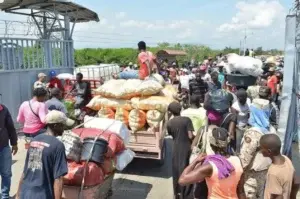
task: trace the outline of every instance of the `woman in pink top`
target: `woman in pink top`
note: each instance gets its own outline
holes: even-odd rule
[[[46,106],[44,102],[46,99],[47,95],[47,91],[43,88],[36,88],[33,92],[33,96],[34,96],[31,100],[23,102],[20,107],[19,109],[19,113],[17,119],[18,122],[24,124],[23,129],[24,135],[27,137],[33,137],[37,136],[37,135],[45,132],[45,118],[48,111]]]
[[[179,184],[183,186],[187,185],[201,182],[205,180],[208,188],[208,199],[234,199],[245,198],[243,194],[238,195],[237,193],[242,193],[242,191],[238,191],[242,184],[240,181],[243,171],[241,163],[239,158],[235,156],[229,156],[226,149],[230,139],[229,139],[227,130],[222,128],[215,128],[212,132],[212,136],[209,138],[211,146],[216,155],[207,156],[201,155],[192,163],[185,169],[181,176],[179,180]]]

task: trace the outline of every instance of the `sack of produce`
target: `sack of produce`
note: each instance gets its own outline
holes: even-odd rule
[[[169,84],[168,84],[162,89],[164,90],[162,90],[160,95],[166,97],[170,99],[174,99],[175,101],[175,96],[177,96],[177,91],[174,87],[173,85]]]
[[[105,175],[108,175],[114,172],[116,168],[116,157],[111,157],[113,158],[105,158],[104,162],[101,166]]]
[[[216,90],[214,90],[209,92],[210,97],[211,101],[212,109],[218,112],[223,112],[229,109],[230,105],[229,98],[229,94],[226,90],[220,89]]]
[[[164,117],[164,113],[161,112],[157,110],[149,110],[147,113],[147,122],[150,127],[158,128],[156,127],[158,127],[160,122],[162,121]]]
[[[145,97],[141,98],[137,97],[131,99],[132,105],[135,109],[146,110],[144,111],[153,110],[157,110],[161,112],[166,112],[169,104],[174,100],[172,100],[166,97],[160,96],[152,96],[150,97]]]
[[[115,118],[115,114],[113,110],[110,108],[103,107],[99,110],[98,115],[98,117],[101,118],[106,118],[113,119]]]
[[[125,84],[126,80],[118,80],[112,79],[106,82],[101,86],[97,89],[95,90],[95,94],[98,94],[104,97],[113,98],[117,98],[117,95],[121,95],[119,94],[122,93],[122,86]]]
[[[236,54],[231,54],[227,56],[228,64],[225,68],[227,72],[227,73],[238,72],[239,72],[244,75],[249,75],[257,77],[261,75],[263,72],[262,68],[263,64],[261,60],[252,57],[244,56],[240,56]]]
[[[159,74],[155,73],[156,74],[152,74],[150,77],[152,80],[152,77],[154,81],[155,80],[159,82],[162,86],[165,86],[165,81],[163,77]]]
[[[142,83],[137,86],[137,92],[139,95],[140,96],[149,96],[157,94],[163,89],[162,85],[158,82],[154,80],[149,79],[151,80],[146,80],[142,82]]]
[[[116,134],[120,136],[123,140],[125,145],[129,143],[130,138],[131,134],[127,127],[121,122],[116,120],[104,118],[99,118],[87,116],[85,116],[84,119],[84,128],[94,128],[99,129],[103,131],[105,130]]]
[[[88,137],[95,137],[99,136],[99,138],[101,138],[107,141],[108,143],[108,152],[104,155],[107,157],[112,157],[121,152],[125,150],[125,146],[122,138],[118,135],[108,130],[104,131],[99,129],[93,128],[80,128],[78,129],[74,129],[72,130],[75,134],[80,136],[81,140],[82,140]]]
[[[128,110],[132,110],[132,108],[130,100],[115,99],[102,97],[100,96],[96,96],[88,103],[87,107],[93,110],[98,111],[103,107],[108,108],[114,109],[114,110],[119,107]]]
[[[125,167],[126,168],[129,163],[134,159],[135,155],[135,153],[129,149],[126,149],[126,150],[122,152],[122,153],[117,156],[117,159],[116,168],[118,171],[122,171]]]
[[[61,137],[61,141],[64,145],[65,146],[65,150],[66,156],[68,160],[72,160],[76,162],[79,162],[81,157],[81,153],[83,145],[79,136],[71,131],[65,131]]]
[[[63,180],[65,185],[76,186],[80,186],[82,182],[83,177],[85,168],[86,166],[86,173],[84,181],[85,181],[84,186],[92,186],[97,185],[103,183],[104,179],[104,174],[101,167],[96,164],[92,162],[88,162],[87,168],[85,162],[78,163],[74,162],[68,162],[68,174],[64,176]]]
[[[118,120],[125,124],[127,126],[129,126],[129,111],[126,110],[121,108],[117,108],[116,111],[115,116],[115,120]]]
[[[136,109],[132,109],[134,110],[130,111],[129,116],[129,125],[132,131],[135,132],[139,130],[145,126],[146,122],[146,113],[144,111]]]

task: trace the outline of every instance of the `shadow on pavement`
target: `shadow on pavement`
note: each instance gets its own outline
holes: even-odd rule
[[[149,193],[152,188],[152,185],[147,183],[143,183],[131,180],[125,179],[115,179],[113,183],[113,195],[109,198],[112,199],[122,199],[126,198],[135,199],[146,199]]]
[[[159,165],[159,163],[157,160],[147,159],[135,159],[126,167],[127,168],[120,173],[124,174],[130,174],[143,176],[147,176],[164,178],[168,178],[172,177],[172,139],[170,138],[165,138],[166,140],[166,155],[165,160],[163,165]]]

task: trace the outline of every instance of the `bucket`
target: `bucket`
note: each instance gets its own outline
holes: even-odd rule
[[[107,152],[108,148],[108,143],[106,140],[99,138],[95,141],[95,139],[92,137],[88,137],[83,140],[83,149],[81,155],[81,160],[84,161],[89,161],[101,164],[104,162],[104,156]],[[90,155],[91,150],[93,146],[94,144],[94,147],[91,156]],[[88,158],[91,157],[90,159]],[[95,145],[94,143],[95,142]]]

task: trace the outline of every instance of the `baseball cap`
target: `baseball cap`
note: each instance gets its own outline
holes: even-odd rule
[[[44,73],[39,73],[38,76],[38,78],[44,77],[48,76]]]
[[[50,77],[55,77],[57,75],[55,71],[53,70],[51,71],[50,72]]]
[[[134,64],[131,62],[127,65],[132,66]]]
[[[61,123],[66,125],[69,126],[73,126],[75,122],[75,121],[68,118],[67,117],[63,112],[55,110],[53,110],[47,113],[49,114],[46,115],[46,119],[45,120],[46,124],[57,124]]]

